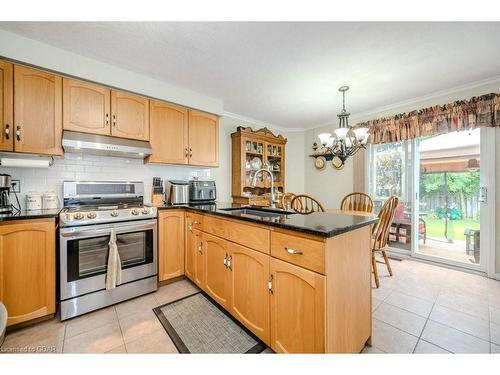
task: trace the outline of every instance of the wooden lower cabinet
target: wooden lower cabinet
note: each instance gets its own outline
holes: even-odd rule
[[[158,216],[158,234],[159,242],[158,246],[159,266],[159,281],[165,281],[172,278],[184,275],[184,263],[185,231],[184,220],[185,214],[183,210],[166,210],[160,212]]]
[[[271,324],[271,348],[278,353],[325,353],[325,276],[316,273],[271,257],[270,264],[270,271],[272,278],[272,291],[270,300]]]
[[[5,222],[0,223],[0,300],[5,305],[8,312],[7,326],[13,325],[55,313],[56,272],[55,223],[54,219],[40,219],[38,220],[25,220]]]
[[[199,287],[203,289],[204,287],[204,256],[202,238],[202,233],[196,229],[188,229],[186,232],[186,240],[185,263],[185,275]]]
[[[269,274],[269,265],[270,257],[266,254],[250,249],[246,247],[231,243],[230,246],[230,262],[231,294],[229,311],[242,323],[259,338],[267,344],[270,340],[270,324],[269,307],[270,299],[268,286]]]
[[[225,240],[203,232],[202,239],[202,247],[204,252],[205,268],[205,290],[214,300],[227,309],[230,307],[231,289],[231,285],[230,274],[226,265],[226,261],[229,255],[229,242]]]
[[[359,353],[371,337],[371,226],[366,226],[327,239],[259,225],[250,226],[245,223],[226,220],[219,216],[194,214],[188,210],[186,214],[186,253],[185,274],[189,278],[236,319],[277,353]],[[248,230],[240,229],[248,226]]]

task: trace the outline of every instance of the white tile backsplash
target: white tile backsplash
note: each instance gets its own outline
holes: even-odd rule
[[[22,208],[25,208],[25,193],[33,191],[43,193],[49,191],[54,191],[58,193],[62,205],[62,182],[66,180],[124,180],[143,181],[145,185],[145,202],[150,203],[153,177],[159,177],[165,180],[172,179],[188,180],[194,177],[208,180],[211,176],[210,169],[206,168],[153,164],[144,164],[143,160],[114,157],[109,157],[71,153],[66,153],[63,158],[56,158],[53,165],[49,169],[26,168],[8,168],[0,167],[0,173],[10,174],[13,179],[20,180],[21,193],[18,194]],[[11,192],[11,200],[15,203],[15,198]],[[11,153],[8,157],[12,157]]]

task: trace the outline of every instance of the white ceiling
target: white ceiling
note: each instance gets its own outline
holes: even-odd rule
[[[306,128],[334,121],[341,105],[341,97],[337,87],[346,84],[352,88],[347,94],[347,108],[353,115],[443,90],[500,75],[500,23],[274,23],[175,23],[171,22],[153,23],[69,23],[1,22],[0,28],[136,72],[140,73],[223,100],[226,111],[285,128]]]

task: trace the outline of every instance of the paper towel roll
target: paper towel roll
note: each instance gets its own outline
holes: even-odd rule
[[[27,159],[7,158],[0,158],[0,163],[2,167],[10,167],[33,168],[49,168],[50,165],[50,161],[45,159]]]

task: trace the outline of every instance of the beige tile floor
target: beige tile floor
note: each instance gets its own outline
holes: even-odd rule
[[[378,265],[381,276],[381,285],[379,289],[373,289],[373,328],[372,347],[364,349],[364,353],[500,353],[500,281],[496,281],[480,276],[414,261],[405,260],[400,262],[392,261],[394,276],[390,278],[384,265]]]
[[[365,348],[364,353],[500,353],[500,283],[483,277],[413,261],[406,260],[400,262],[392,261],[395,276],[389,277],[383,265],[378,265],[381,276],[381,287],[373,290],[373,347]],[[193,293],[198,289],[186,279],[160,288],[157,292],[63,322],[54,319],[9,333],[2,348],[2,352],[83,353],[177,353],[175,347],[152,311],[154,307]]]

